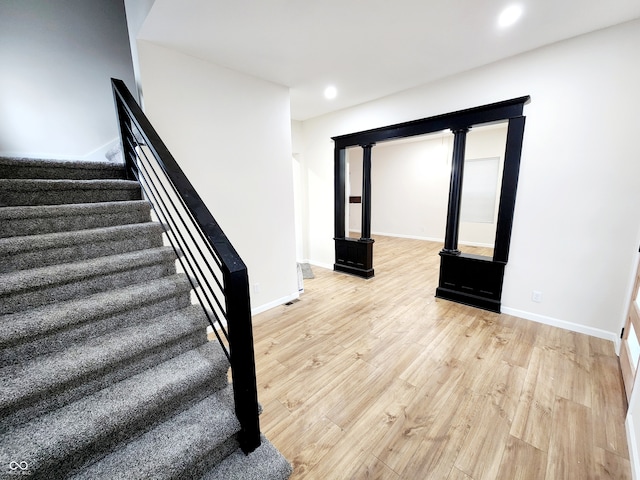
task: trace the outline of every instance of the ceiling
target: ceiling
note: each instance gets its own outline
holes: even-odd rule
[[[568,38],[640,17],[640,0],[459,0],[156,0],[138,37],[252,76],[290,87],[292,119],[303,120],[382,97]],[[512,3],[518,3],[525,11],[519,22],[507,29],[498,29],[497,18],[501,10]],[[334,100],[325,100],[323,92],[328,83],[337,86],[338,94]]]

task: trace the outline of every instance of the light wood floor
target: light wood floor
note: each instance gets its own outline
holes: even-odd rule
[[[510,479],[631,479],[624,425],[626,406],[618,360],[610,342],[500,314],[495,314],[434,298],[441,245],[427,242],[379,237],[374,244],[376,277],[368,281],[313,266],[315,279],[304,281],[305,293],[292,305],[279,307],[254,317],[259,398],[264,408],[261,418],[261,429],[294,466],[293,479]]]

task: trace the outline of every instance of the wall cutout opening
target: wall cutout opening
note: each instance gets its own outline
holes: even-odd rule
[[[466,253],[489,257],[493,257],[493,252],[496,235],[499,203],[499,196],[501,187],[508,121],[493,124],[472,126],[467,133],[465,152],[461,205],[459,241],[459,250]]]
[[[499,312],[504,270],[508,257],[524,127],[523,107],[530,100],[527,96],[470,109],[361,132],[334,137],[334,223],[335,257],[334,270],[369,278],[373,276],[372,206],[376,193],[373,189],[375,174],[374,152],[388,141],[425,135],[450,130],[453,136],[447,215],[441,259],[440,278],[436,296]],[[478,248],[463,236],[484,233],[484,254],[470,253],[458,248],[459,244]],[[362,194],[357,196],[351,180],[357,163],[352,155],[357,155],[359,150],[362,157]],[[500,148],[490,151],[485,149],[482,135],[503,138]],[[352,223],[356,202],[361,212],[359,238]],[[465,165],[470,179],[464,189]]]

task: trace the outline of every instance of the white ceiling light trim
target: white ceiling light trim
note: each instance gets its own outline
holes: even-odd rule
[[[523,12],[523,8],[519,5],[510,5],[503,10],[500,14],[498,18],[498,26],[501,28],[506,28],[516,23],[521,17]]]
[[[324,97],[329,100],[335,99],[337,95],[337,89],[334,85],[330,85],[325,88],[324,93]]]

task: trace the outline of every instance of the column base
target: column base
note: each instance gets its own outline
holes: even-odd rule
[[[374,276],[373,261],[373,239],[356,239],[344,237],[346,238],[335,238],[335,258],[334,271],[338,271],[358,276],[367,279]]]
[[[501,305],[501,295],[505,263],[496,261],[491,258],[462,253],[457,255],[440,252],[441,260],[439,285],[436,291],[436,297],[445,299],[499,313]]]

